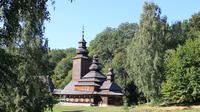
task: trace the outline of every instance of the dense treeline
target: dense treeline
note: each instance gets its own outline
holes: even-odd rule
[[[166,60],[164,65],[165,67],[166,83],[164,83],[162,91],[161,91],[163,95],[163,99],[168,102],[178,103],[189,102],[197,102],[198,99],[200,94],[200,46],[200,38],[198,38],[193,40],[191,39],[187,40],[185,44],[183,46],[179,46],[174,50],[169,50],[169,56]]]
[[[139,24],[135,23],[123,23],[118,26],[118,28],[114,28],[108,27],[96,36],[94,40],[92,40],[89,46],[89,55],[98,54],[100,55],[100,61],[102,65],[102,70],[105,74],[108,67],[113,67],[115,72],[115,80],[123,89],[125,93],[125,97],[124,100],[125,104],[134,104],[148,102],[157,103],[155,102],[178,103],[188,103],[197,101],[200,95],[200,74],[199,36],[200,26],[199,28],[200,13],[194,14],[189,20],[179,21],[171,25],[167,24],[167,16],[161,16],[161,9],[155,3],[145,3],[144,5]],[[60,61],[54,69],[54,73],[59,81],[69,80],[71,73],[67,73],[69,69],[66,70],[62,69],[64,64],[59,65],[64,62]],[[58,72],[57,68],[61,68],[63,72]],[[65,69],[72,63],[68,62]],[[61,85],[56,87],[62,88],[65,86]],[[67,60],[67,58],[63,58],[62,60]],[[71,60],[73,58],[69,56]]]
[[[56,49],[49,51],[49,60],[51,67],[51,76],[53,83],[55,87],[55,88],[59,88],[62,89],[68,84],[72,77],[72,70],[71,72],[72,66],[72,60],[73,58],[76,54],[76,49],[74,48],[68,48],[70,49],[62,50],[56,50]]]
[[[197,102],[200,97],[200,13],[194,14],[189,20],[179,21],[171,25],[167,24],[167,16],[161,17],[161,9],[155,3],[144,3],[143,12],[141,15],[140,23],[122,23],[116,28],[108,27],[96,36],[94,40],[92,40],[88,47],[90,55],[99,54],[101,64],[103,73],[106,73],[108,68],[110,67],[114,68],[115,76],[115,81],[122,87],[125,94],[124,99],[124,104],[135,104],[148,102],[183,103]],[[51,77],[55,87],[61,89],[71,80],[72,74],[72,59],[76,54],[76,49],[74,48],[55,50],[57,49],[49,50],[47,39],[43,36],[45,27],[43,22],[49,19],[49,13],[46,6],[47,0],[29,0],[28,2],[23,0],[14,0],[10,1],[3,1],[0,3],[1,9],[0,22],[2,26],[0,29],[0,90],[0,111],[5,112],[25,111],[26,112],[41,112],[48,108],[52,108],[54,102],[53,98],[45,81],[48,76]]]

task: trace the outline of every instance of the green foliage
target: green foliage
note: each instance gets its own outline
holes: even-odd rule
[[[48,72],[49,66],[47,53],[48,49],[48,41],[43,37],[44,29],[44,21],[49,19],[49,13],[46,6],[47,0],[5,0],[0,2],[0,8],[1,6],[0,14],[0,23],[2,26],[0,29],[0,48],[1,52],[0,56],[1,62],[1,66],[7,69],[0,68],[2,73],[0,78],[3,80],[0,84],[1,85],[0,92],[0,111],[7,112],[40,112],[50,107],[51,109],[53,106],[53,99],[52,95],[48,92],[48,88],[46,84],[41,79],[41,77],[45,78],[50,73]]]
[[[56,67],[54,69],[54,73],[52,77],[53,81],[54,84],[56,88],[62,88],[66,85],[63,84],[67,84],[68,81],[66,80],[71,80],[71,76],[70,76],[67,75],[69,75],[68,73],[70,73],[70,74],[71,75],[71,73],[72,72],[68,72],[72,69],[72,60],[73,58],[76,54],[75,50],[76,51],[74,48],[70,48],[66,50],[65,49],[65,53],[66,57],[64,58],[56,64]]]
[[[116,75],[115,74],[115,79],[118,84],[123,88],[127,87],[126,86],[127,81],[122,81],[122,79],[126,80],[124,79],[127,78],[127,74],[128,75],[126,71],[125,70],[126,58],[126,54],[121,52],[119,52],[119,53],[115,55],[116,56],[112,59],[112,63],[111,64],[114,69],[115,67],[114,71]],[[122,66],[119,66],[120,65]]]
[[[135,32],[138,30],[138,25],[134,23],[121,23],[118,28],[107,28],[101,33],[97,35],[95,39],[91,42],[89,47],[90,55],[97,54],[99,54],[100,61],[103,66],[103,72],[107,72],[107,71],[109,67],[113,67],[115,72],[116,72],[116,79],[120,86],[124,87],[124,80],[121,80],[123,76],[127,74],[125,70],[126,61],[126,48],[127,46],[131,41],[134,37]],[[120,65],[122,66],[119,66]]]
[[[104,65],[111,62],[111,61],[117,53],[121,52],[125,52],[125,50],[127,46],[130,42],[134,36],[134,35],[138,28],[138,25],[134,23],[121,23],[117,29],[108,27],[102,32],[96,36],[94,40],[91,41],[89,48],[90,54],[88,55],[99,54],[100,56],[100,61],[102,65]]]
[[[196,33],[200,31],[200,22],[199,24],[200,18],[200,13],[199,13],[192,15],[192,17],[188,20],[184,20],[183,22],[179,21],[174,24],[173,24],[167,28],[168,32],[166,38],[166,43],[167,49],[174,49],[179,45],[183,45],[187,39],[192,38],[197,38]]]
[[[71,69],[68,73],[67,77],[66,75],[65,77],[61,82],[58,87],[58,88],[62,88],[62,89],[71,81],[72,77],[72,71]]]
[[[176,50],[172,50],[171,49],[169,58],[166,59],[165,64],[166,83],[163,86],[162,92],[163,96],[163,99],[168,102],[176,103],[191,102],[196,101],[198,96],[200,95],[200,47],[200,36],[199,38],[195,40],[189,39],[183,46],[179,46]]]
[[[89,53],[91,53],[88,55],[92,55],[97,54],[101,55],[100,58],[100,62],[103,64],[109,62],[110,62],[111,59],[109,58],[112,58],[112,54],[113,55],[109,47],[109,39],[112,37],[112,33],[114,29],[110,28],[106,28],[103,32],[97,35],[94,40],[92,40],[88,49],[89,49]]]
[[[48,52],[49,60],[49,62],[51,67],[50,71],[51,69],[51,74],[53,74],[53,71],[59,61],[60,62],[64,57],[65,59],[66,53],[65,54],[64,50],[53,50],[55,49],[51,50]]]
[[[197,31],[198,33],[200,30],[200,12],[198,13],[197,13],[193,15],[192,16],[189,20],[190,31],[192,32],[190,32],[191,34],[194,33],[193,35],[195,35]]]
[[[1,61],[0,65],[0,69],[1,67],[0,72],[0,84],[5,85],[3,84],[9,83],[9,84],[13,82],[11,81],[15,81],[10,77],[15,77],[15,73],[11,70],[14,68],[15,68],[17,63],[19,63],[19,60],[17,56],[12,55],[8,53],[3,49],[0,48],[0,63]]]
[[[179,21],[169,27],[168,28],[168,32],[166,38],[166,45],[167,49],[174,49],[179,45],[181,45],[185,43],[185,42],[188,38],[188,36],[187,36],[189,32],[189,24],[187,20],[186,20],[182,22]]]
[[[160,96],[160,87],[162,82],[163,76],[162,72],[163,70],[163,57],[165,49],[165,42],[167,23],[166,25],[166,20],[160,18],[161,11],[160,10],[158,6],[153,3],[145,3],[143,12],[141,15],[139,30],[136,34],[135,38],[132,42],[128,47],[127,52],[127,60],[129,77],[134,81],[140,92],[143,92],[145,97],[146,97],[148,102],[149,100],[153,102]]]
[[[139,101],[143,101],[140,98],[140,96],[137,90],[137,88],[134,83],[129,76],[126,69],[126,53],[122,52],[120,52],[116,54],[112,60],[111,65],[114,69],[115,76],[115,80],[118,85],[120,85],[121,88],[123,88],[123,92],[125,93],[124,99],[122,100],[124,100],[124,104],[127,105],[137,104]]]

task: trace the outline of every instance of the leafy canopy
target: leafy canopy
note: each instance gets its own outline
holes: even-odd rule
[[[0,22],[1,26],[0,31],[0,49],[1,53],[0,56],[1,66],[8,68],[6,69],[1,69],[0,79],[5,81],[0,82],[1,87],[0,90],[0,111],[5,112],[39,112],[43,111],[48,108],[52,108],[53,104],[53,98],[49,92],[47,85],[42,79],[45,79],[49,72],[48,73],[49,66],[47,53],[48,49],[48,41],[43,37],[44,29],[44,21],[49,20],[49,13],[47,10],[47,0],[4,0],[0,2]]]
[[[163,96],[163,99],[167,102],[177,103],[192,102],[196,101],[198,96],[200,95],[200,47],[200,37],[194,40],[190,39],[189,38],[184,45],[180,46],[175,50],[171,50],[170,52],[170,56],[166,59],[165,64],[165,68],[166,82],[163,86],[162,92]]]
[[[136,34],[135,37],[130,45],[128,46],[127,51],[127,60],[129,77],[134,81],[140,92],[144,93],[144,95],[147,99],[147,101],[150,101],[154,102],[160,95],[160,88],[162,81],[163,76],[162,74],[163,66],[162,68],[163,62],[163,57],[165,49],[165,40],[167,24],[165,19],[161,19],[160,15],[161,13],[160,8],[156,5],[153,3],[147,3],[147,1],[144,5],[143,9],[143,13],[141,15],[139,30]]]

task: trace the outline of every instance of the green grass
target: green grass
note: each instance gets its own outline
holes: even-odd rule
[[[92,107],[84,106],[63,106],[55,105],[53,109],[53,112],[124,112],[124,111],[123,107],[100,107],[96,106]],[[46,112],[50,112],[52,111],[48,111]]]
[[[193,109],[189,110],[185,110],[175,111],[178,112],[200,112],[200,109]]]
[[[138,106],[134,107],[130,107],[126,108],[122,106],[116,106],[100,107],[96,106],[92,107],[82,106],[65,106],[55,105],[53,109],[53,112],[200,112],[200,108],[190,108],[188,107],[183,109],[178,107],[170,107],[170,109],[168,108],[156,107],[152,107],[145,105]],[[48,112],[52,112],[50,111],[45,111]]]

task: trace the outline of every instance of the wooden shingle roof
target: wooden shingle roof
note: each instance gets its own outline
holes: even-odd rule
[[[114,82],[110,83],[105,81],[100,88],[101,90],[105,90],[116,91],[122,91],[122,89],[115,83]]]
[[[102,79],[92,78],[83,78],[85,79],[80,79],[79,82],[104,82],[105,80],[106,79]]]
[[[83,79],[90,78],[99,78],[106,79],[106,76],[100,72],[98,71],[91,71],[88,73],[84,76],[83,75]]]
[[[65,87],[61,92],[61,94],[75,95],[79,95],[90,94],[96,94],[96,92],[94,91],[79,91],[75,90],[75,85],[78,84],[78,80],[71,80],[70,83],[69,82],[67,86],[65,86]]]

